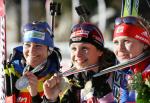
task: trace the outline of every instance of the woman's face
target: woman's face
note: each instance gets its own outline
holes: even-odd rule
[[[116,56],[120,63],[121,62],[127,61],[139,55],[143,52],[144,48],[145,45],[141,42],[133,38],[132,38],[125,36],[118,36],[120,37],[115,37],[113,41],[114,45],[114,52]]]
[[[78,69],[80,69],[88,66],[91,65],[98,63],[98,61],[101,55],[102,55],[102,51],[98,50],[96,47],[89,43],[73,43],[70,45],[71,53],[71,59],[74,66]]]
[[[25,42],[23,45],[23,54],[26,60],[26,64],[28,65],[32,65],[30,66],[35,67],[42,63],[43,61],[47,59],[48,55],[48,47],[44,45],[31,42]]]

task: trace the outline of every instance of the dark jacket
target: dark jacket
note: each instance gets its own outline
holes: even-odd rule
[[[83,96],[83,98],[87,96],[86,94],[92,94],[91,97],[92,98],[83,99],[82,102],[87,102],[87,103],[92,101],[92,103],[98,103],[102,100],[106,100],[107,99],[108,103],[114,102],[113,101],[112,90],[110,84],[109,86],[108,80],[110,76],[110,74],[107,74],[94,78],[92,76],[97,73],[95,73],[92,71],[86,71],[88,72],[84,72],[68,76],[69,83],[71,87],[71,88],[66,91],[61,97],[59,97],[58,101],[55,102],[58,103],[81,103],[81,99]],[[115,56],[113,52],[107,49],[103,49],[104,52],[102,56],[99,61],[99,66],[100,64],[99,71],[109,67],[115,65],[115,60],[116,60]],[[45,98],[44,98],[42,103],[51,103],[53,102],[47,102],[49,101]],[[83,92],[86,91],[87,88],[89,92],[88,93],[84,92],[86,93]],[[41,103],[36,101],[32,103]],[[90,86],[88,85],[91,84]],[[106,97],[107,97],[109,98],[105,98]],[[110,99],[111,97],[111,101]],[[37,98],[36,100],[38,100]],[[34,99],[35,101],[35,98]]]

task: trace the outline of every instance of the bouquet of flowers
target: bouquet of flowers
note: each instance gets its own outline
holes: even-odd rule
[[[146,71],[143,73],[140,72],[133,75],[133,79],[131,85],[130,84],[131,88],[131,89],[136,90],[137,94],[137,96],[136,103],[150,103],[150,71]]]

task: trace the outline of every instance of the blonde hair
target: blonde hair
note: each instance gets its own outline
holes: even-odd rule
[[[150,35],[150,22],[148,21],[144,18],[140,16],[136,18],[140,20],[138,21],[140,21],[142,25],[140,25],[144,28],[145,28],[149,35]]]

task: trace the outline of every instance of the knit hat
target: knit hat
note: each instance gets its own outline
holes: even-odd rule
[[[53,36],[52,30],[51,29],[49,25],[47,24],[49,23],[43,22],[34,22],[26,24],[23,28],[23,32],[24,36],[23,38],[23,42],[32,42],[45,45],[52,48],[54,47]]]
[[[104,40],[103,36],[101,32],[97,26],[90,23],[84,22],[85,23],[77,24],[74,26],[73,27],[71,31],[70,40],[70,44],[75,43],[81,42],[90,43],[96,47],[97,48],[103,48],[104,46]]]

